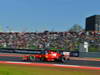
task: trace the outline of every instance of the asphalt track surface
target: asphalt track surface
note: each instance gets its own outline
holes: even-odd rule
[[[43,63],[56,64],[63,64],[66,65],[64,64],[68,65],[72,65],[85,66],[98,67],[100,67],[100,61],[95,61],[81,60],[68,60],[70,61],[66,61],[66,63],[56,62],[40,62],[38,63]],[[18,57],[8,56],[0,56],[0,61],[10,61],[19,62],[23,62],[22,59],[22,57]],[[34,62],[37,63],[39,62]]]

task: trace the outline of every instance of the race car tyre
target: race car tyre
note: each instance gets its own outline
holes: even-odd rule
[[[65,63],[66,61],[66,60],[63,56],[61,59],[61,62]]]

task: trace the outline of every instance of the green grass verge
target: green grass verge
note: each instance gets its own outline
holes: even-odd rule
[[[89,70],[77,69],[73,69],[69,68],[71,69],[67,68],[63,68],[51,67],[43,67],[29,66],[18,65],[10,64],[0,64],[0,75],[99,75],[100,73],[100,71],[96,70]]]

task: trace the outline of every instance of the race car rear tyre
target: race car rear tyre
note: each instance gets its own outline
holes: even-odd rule
[[[61,59],[61,62],[65,63],[66,61],[66,60],[63,56]]]

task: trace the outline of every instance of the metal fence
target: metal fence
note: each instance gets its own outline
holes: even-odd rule
[[[79,57],[87,57],[96,58],[100,58],[100,52],[80,52]]]

